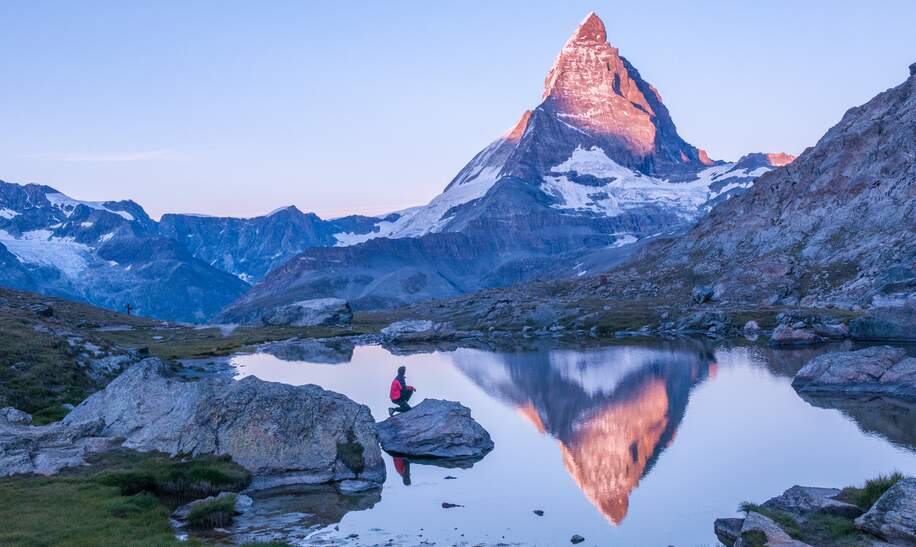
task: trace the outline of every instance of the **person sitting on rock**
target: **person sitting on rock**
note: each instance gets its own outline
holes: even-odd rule
[[[411,397],[416,390],[413,386],[406,385],[406,367],[401,365],[398,369],[397,375],[392,382],[390,388],[390,399],[398,408],[389,408],[389,416],[393,416],[395,412],[406,412],[412,409],[408,402]]]

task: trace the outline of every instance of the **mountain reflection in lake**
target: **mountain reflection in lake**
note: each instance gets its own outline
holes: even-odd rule
[[[350,361],[333,365],[284,360],[264,353],[234,358],[239,376],[253,374],[263,379],[294,384],[315,383],[369,405],[377,420],[387,416],[387,387],[398,365],[407,365],[409,382],[419,388],[417,396],[460,400],[491,433],[497,448],[479,463],[448,469],[386,458],[389,474],[380,498],[345,514],[337,525],[321,529],[310,541],[368,545],[393,540],[398,544],[444,543],[491,544],[502,542],[547,545],[565,544],[575,532],[587,538],[587,544],[661,545],[713,545],[712,522],[716,517],[732,515],[741,500],[763,500],[797,483],[821,486],[854,484],[876,474],[896,469],[916,473],[916,458],[897,414],[884,420],[873,417],[882,413],[870,406],[868,426],[848,417],[856,411],[821,409],[802,400],[790,386],[791,375],[813,352],[777,352],[764,348],[684,341],[569,349],[536,346],[499,351],[466,348],[396,356],[377,346],[355,347]],[[442,509],[442,502],[461,504],[460,508]],[[885,423],[897,426],[880,431]]]

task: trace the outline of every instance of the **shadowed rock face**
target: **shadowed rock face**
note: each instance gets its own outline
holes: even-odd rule
[[[883,396],[863,395],[854,396],[846,395],[835,395],[823,393],[802,393],[798,394],[808,403],[819,408],[835,409],[850,417],[862,431],[878,435],[897,445],[916,451],[916,401]]]
[[[629,496],[672,440],[685,412],[689,393],[694,386],[705,380],[714,368],[711,357],[685,348],[662,351],[634,348],[616,348],[594,353],[594,360],[566,361],[562,351],[512,354],[505,356],[501,373],[482,370],[472,361],[456,360],[456,365],[490,395],[515,405],[537,430],[554,436],[559,442],[565,466],[588,499],[612,522],[620,523],[627,514]]]

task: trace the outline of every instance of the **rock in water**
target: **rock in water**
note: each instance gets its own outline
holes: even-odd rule
[[[816,344],[824,341],[825,339],[817,334],[812,330],[804,327],[798,328],[783,324],[778,326],[771,335],[769,343],[773,346],[795,346]]]
[[[352,319],[352,312],[348,303],[342,299],[334,298],[320,298],[301,301],[272,309],[262,317],[262,321],[265,325],[278,326],[308,326],[331,325],[348,325]]]
[[[856,524],[859,528],[876,535],[894,544],[911,545],[916,544],[916,478],[907,478],[901,480],[885,492],[866,513],[856,520]]]
[[[814,358],[798,371],[792,383],[793,387],[800,392],[836,392],[854,394],[881,394],[909,398],[916,398],[916,358],[908,357],[903,349],[886,346],[877,346],[849,352],[833,352],[824,354]]]
[[[909,304],[898,308],[879,308],[870,311],[863,316],[855,319],[850,323],[850,330],[853,338],[863,340],[894,340],[907,341],[916,340],[916,304]]]
[[[170,374],[168,367],[157,359],[145,359],[115,379],[106,389],[91,396],[64,418],[63,425],[70,428],[99,423],[99,435],[110,438],[122,438],[124,447],[145,451],[156,450],[170,453],[227,455],[253,473],[252,488],[257,489],[292,484],[312,484],[352,479],[381,482],[386,474],[371,413],[367,407],[356,403],[344,396],[313,385],[295,386],[266,382],[250,376],[239,381],[224,378],[212,378],[195,382],[187,382]]]
[[[404,320],[393,323],[381,330],[382,337],[385,342],[396,343],[426,342],[430,341],[446,339],[454,337],[455,332],[450,325],[443,323],[437,323],[427,320]]]
[[[495,447],[488,432],[471,417],[470,410],[457,402],[432,399],[426,399],[410,411],[396,415],[375,425],[382,448],[391,453],[420,457],[451,458],[481,458]]]

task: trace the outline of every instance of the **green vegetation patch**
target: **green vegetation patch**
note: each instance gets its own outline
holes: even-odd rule
[[[186,460],[174,460],[163,454],[145,455],[141,462],[121,461],[132,453],[109,456],[107,469],[98,473],[97,480],[105,485],[117,487],[122,495],[131,495],[146,491],[160,496],[173,496],[181,500],[202,498],[214,495],[224,491],[239,491],[245,488],[250,481],[250,473],[225,457],[202,457]]]
[[[187,518],[187,523],[191,528],[200,529],[209,529],[226,526],[230,524],[235,514],[236,495],[229,495],[196,504],[191,510]]]
[[[895,472],[889,475],[880,475],[877,477],[866,481],[864,485],[860,488],[854,487],[848,487],[843,490],[839,497],[842,500],[856,505],[866,511],[890,488],[905,477],[900,472]]]
[[[364,459],[364,448],[361,444],[357,442],[355,433],[350,429],[347,433],[347,441],[342,443],[340,442],[337,443],[337,458],[341,461],[351,470],[357,475],[361,473],[364,469],[365,464]]]
[[[180,461],[158,453],[139,453],[123,450],[91,457],[89,466],[70,469],[53,477],[19,476],[0,480],[0,540],[0,545],[47,546],[96,546],[111,545],[146,546],[197,545],[197,541],[179,542],[174,536],[169,517],[176,504],[184,497],[199,498],[204,491],[225,490],[244,487],[248,481],[248,473],[236,464],[221,458],[202,458]]]

